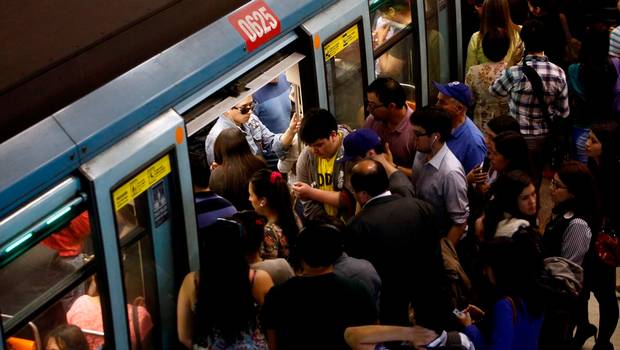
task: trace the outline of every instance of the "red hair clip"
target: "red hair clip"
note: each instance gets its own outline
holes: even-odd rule
[[[281,173],[277,171],[273,171],[271,174],[270,178],[270,182],[271,184],[275,184],[278,179],[282,179],[283,178]]]

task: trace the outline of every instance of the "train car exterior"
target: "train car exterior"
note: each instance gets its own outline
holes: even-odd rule
[[[197,233],[187,143],[200,135],[226,110],[284,73],[291,83],[297,112],[315,105],[332,111],[340,121],[359,127],[366,113],[364,88],[378,75],[396,75],[408,89],[410,101],[425,104],[432,100],[431,80],[448,81],[461,76],[459,50],[457,27],[459,9],[445,0],[410,1],[322,0],[277,1],[253,0],[0,145],[0,162],[3,166],[0,182],[0,260],[1,350],[21,345],[42,350],[46,334],[62,322],[76,323],[85,331],[90,345],[120,349],[141,348],[167,349],[176,347],[176,295],[184,274],[198,268]],[[408,4],[397,8],[391,3]]]

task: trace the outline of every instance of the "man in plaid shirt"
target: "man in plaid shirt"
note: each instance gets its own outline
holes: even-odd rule
[[[544,149],[547,138],[550,131],[531,85],[520,64],[505,69],[499,78],[490,86],[489,91],[493,94],[500,96],[509,96],[510,114],[519,122],[520,130],[527,142],[533,168],[534,174],[539,184],[545,161]],[[550,62],[544,54],[544,24],[537,20],[529,20],[523,26],[520,32],[527,54],[524,60],[525,64],[535,69],[543,83],[545,102],[548,108],[548,112],[551,118],[566,118],[569,114],[568,90],[565,73],[560,67]]]

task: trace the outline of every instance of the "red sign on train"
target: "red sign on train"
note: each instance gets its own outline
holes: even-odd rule
[[[245,41],[247,51],[250,52],[258,48],[276,36],[281,32],[281,24],[279,19],[273,10],[262,0],[254,0],[227,17],[232,26],[238,31]]]

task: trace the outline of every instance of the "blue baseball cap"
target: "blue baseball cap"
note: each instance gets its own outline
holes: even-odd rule
[[[454,81],[446,84],[440,84],[436,82],[433,82],[434,86],[442,93],[455,99],[467,107],[471,106],[473,95],[471,90],[468,85],[465,84],[458,81]]]
[[[343,141],[344,151],[344,155],[339,160],[340,162],[353,160],[359,157],[365,157],[367,152],[372,149],[376,149],[382,145],[381,140],[377,133],[372,129],[366,128],[362,128],[354,131],[345,137]]]

